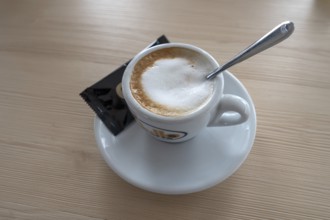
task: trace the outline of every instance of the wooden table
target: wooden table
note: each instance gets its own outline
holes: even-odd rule
[[[126,219],[330,219],[330,17],[330,1],[287,0],[233,1],[206,1],[192,0],[160,1],[144,0],[98,1],[88,0],[32,1],[1,0],[0,6],[0,219]],[[223,183],[202,192],[178,196],[161,195],[145,191],[128,184],[114,173],[106,164],[97,148],[93,133],[93,120],[95,115],[79,96],[81,91],[103,77],[133,56],[161,34],[166,34],[171,41],[191,43],[205,49],[221,62],[228,60],[238,52],[285,19],[295,21],[296,29],[292,37],[275,47],[237,66],[230,69],[248,89],[255,103],[258,120],[256,140],[249,157],[238,171]]]

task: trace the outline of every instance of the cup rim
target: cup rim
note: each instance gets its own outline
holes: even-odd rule
[[[166,122],[181,121],[185,121],[193,118],[204,113],[213,107],[213,105],[217,104],[219,95],[221,96],[223,92],[224,84],[223,76],[221,73],[211,80],[216,80],[215,85],[215,89],[213,90],[212,97],[208,100],[206,104],[194,111],[190,113],[178,116],[167,116],[159,115],[148,110],[143,107],[136,101],[131,92],[129,83],[135,64],[143,57],[157,50],[167,48],[175,47],[187,49],[192,50],[201,54],[206,57],[215,68],[219,67],[218,63],[209,53],[202,49],[196,46],[190,44],[182,43],[167,43],[144,49],[133,58],[128,65],[125,70],[123,75],[122,82],[123,95],[125,99],[127,104],[133,112],[133,114],[139,114],[138,119],[140,115],[138,112],[142,112],[144,117],[156,121]]]

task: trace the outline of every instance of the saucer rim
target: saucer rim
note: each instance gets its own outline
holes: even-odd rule
[[[94,134],[97,145],[101,153],[102,157],[110,168],[120,177],[124,180],[132,185],[145,190],[151,192],[170,195],[180,195],[198,192],[202,191],[217,185],[227,179],[235,173],[241,166],[246,160],[252,149],[256,137],[257,123],[257,119],[255,107],[254,103],[249,93],[243,84],[232,74],[228,71],[224,71],[224,80],[227,77],[233,78],[231,80],[235,81],[238,85],[243,91],[246,96],[245,98],[251,105],[251,109],[250,113],[253,114],[254,120],[251,120],[250,124],[251,128],[251,132],[247,141],[247,150],[244,156],[237,164],[228,174],[223,176],[215,181],[210,182],[202,186],[191,189],[183,190],[168,190],[151,188],[135,181],[136,180],[129,178],[126,174],[126,176],[122,174],[111,161],[111,160],[107,154],[104,144],[102,144],[98,137],[100,135],[97,128],[103,123],[101,119],[96,115],[94,118]],[[132,126],[137,122],[133,121],[129,126]],[[172,143],[168,143],[166,144],[172,145]],[[225,94],[231,94],[229,93],[224,93]]]

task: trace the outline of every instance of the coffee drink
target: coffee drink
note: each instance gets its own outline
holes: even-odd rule
[[[130,81],[130,90],[135,100],[144,108],[156,114],[164,116],[180,116],[189,114],[203,107],[210,99],[214,90],[214,81],[205,79],[205,76],[214,69],[210,61],[205,58],[205,56],[193,50],[182,48],[165,48],[149,53],[138,61],[135,66]]]
[[[130,110],[134,116],[137,124],[149,134],[158,140],[170,143],[177,143],[189,140],[199,134],[201,130],[207,127],[226,126],[237,125],[244,122],[249,118],[250,108],[249,103],[241,97],[231,94],[224,94],[224,74],[220,74],[211,80],[207,80],[205,76],[220,66],[217,61],[207,52],[195,46],[182,43],[168,43],[146,49],[142,51],[133,58],[126,68],[122,78],[122,86],[123,96]]]

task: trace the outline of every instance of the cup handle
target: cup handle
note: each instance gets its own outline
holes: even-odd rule
[[[216,107],[217,108],[215,112],[208,125],[208,127],[223,126],[227,126],[240,124],[246,121],[249,117],[250,111],[250,107],[246,100],[238,96],[229,94],[224,94],[219,103]]]

